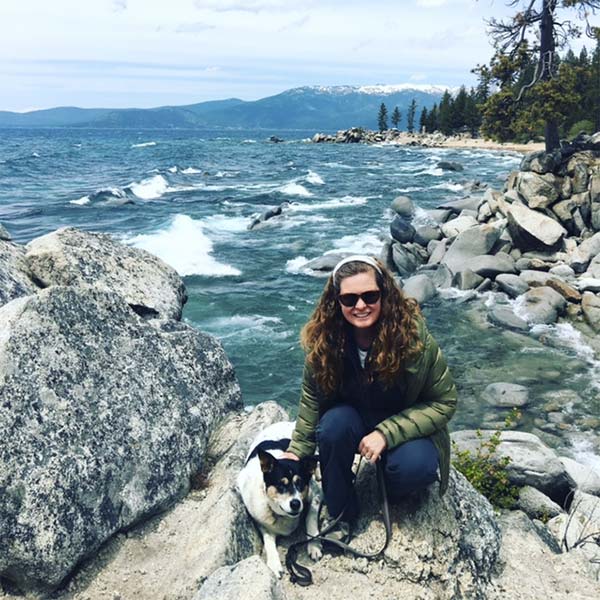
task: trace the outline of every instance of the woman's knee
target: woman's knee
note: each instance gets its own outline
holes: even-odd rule
[[[350,440],[360,439],[363,434],[364,424],[357,410],[351,406],[347,405],[339,405],[328,410],[321,418],[318,425],[317,432],[319,443],[333,443],[346,442]]]
[[[430,439],[423,438],[408,442],[388,453],[385,469],[385,475],[386,479],[392,487],[398,487],[408,493],[424,487],[436,480],[439,461],[437,449]]]

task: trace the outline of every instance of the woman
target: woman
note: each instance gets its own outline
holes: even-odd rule
[[[355,255],[344,259],[337,264],[310,319],[301,332],[301,340],[306,356],[298,418],[286,458],[294,459],[313,454],[318,442],[324,494],[330,517],[335,518],[343,512],[340,522],[340,537],[347,537],[349,525],[358,515],[358,505],[353,486],[351,466],[356,452],[372,462],[382,461],[389,498],[392,502],[433,482],[440,468],[440,495],[447,489],[450,454],[450,443],[447,423],[455,411],[457,397],[454,382],[437,344],[428,331],[416,302],[405,297],[386,268],[378,261],[366,255]]]

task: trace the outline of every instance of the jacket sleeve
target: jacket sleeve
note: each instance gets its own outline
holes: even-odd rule
[[[314,454],[316,446],[316,430],[319,419],[319,405],[317,397],[317,387],[312,370],[308,364],[305,364],[297,419],[291,442],[287,450],[292,452],[301,458],[305,456],[309,456]]]
[[[379,431],[385,436],[389,449],[411,440],[427,437],[444,427],[453,415],[456,409],[457,397],[456,387],[446,362],[437,343],[423,324],[424,334],[424,347],[422,356],[419,360],[419,370],[423,370],[423,384],[416,403],[403,411],[384,420],[375,427]]]

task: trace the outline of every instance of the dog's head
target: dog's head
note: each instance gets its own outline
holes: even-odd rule
[[[294,517],[299,516],[305,507],[310,479],[314,472],[317,464],[317,459],[313,457],[305,457],[299,460],[277,459],[267,452],[259,450],[258,455],[265,485],[269,506],[275,513],[283,516]]]

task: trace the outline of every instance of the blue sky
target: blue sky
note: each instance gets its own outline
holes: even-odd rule
[[[185,104],[232,97],[253,100],[303,85],[334,85],[393,84],[410,82],[448,85],[473,84],[475,80],[470,70],[476,63],[487,61],[493,52],[485,32],[484,18],[510,14],[503,0],[0,0],[0,109],[21,111],[56,106],[107,107],[144,107]]]

